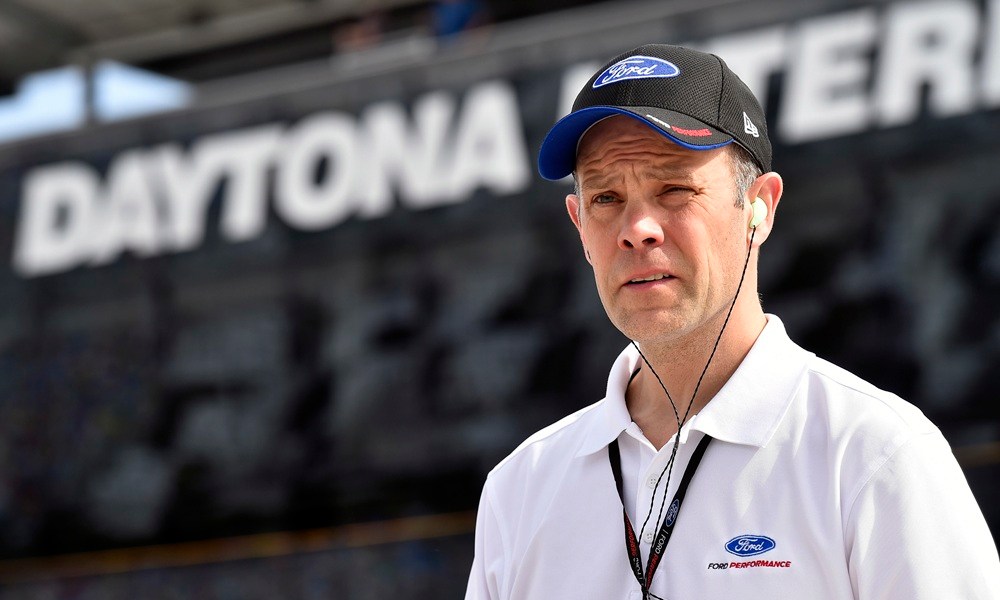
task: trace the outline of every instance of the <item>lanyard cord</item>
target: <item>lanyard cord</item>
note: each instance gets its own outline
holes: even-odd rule
[[[622,502],[625,531],[626,550],[633,573],[640,585],[645,597],[659,598],[650,592],[653,577],[669,542],[680,512],[690,482],[698,468],[712,437],[705,435],[694,451],[687,466],[676,491],[669,510],[651,547],[644,573],[641,563],[638,541],[624,505],[623,479],[618,441],[614,440],[609,446],[609,458],[618,493]]]
[[[703,380],[718,348],[733,311],[743,284],[752,251],[752,246],[756,228],[751,229],[751,235],[743,268],[736,292],[729,308],[722,327],[716,339],[709,357],[696,383],[692,396],[682,418],[679,414],[677,407],[662,380],[634,340],[632,342],[643,361],[653,374],[669,401],[677,423],[677,430],[669,459],[657,479],[654,489],[659,489],[659,485],[665,474],[667,479],[664,488],[656,522],[661,522],[666,502],[666,491],[669,487],[673,467],[679,445],[681,430],[686,422]],[[640,539],[644,532],[652,514],[656,496],[654,492],[650,500],[650,506],[639,533]],[[625,517],[627,530],[632,527],[626,513]],[[644,597],[650,594],[647,584],[643,589]],[[646,574],[650,586],[652,582],[651,573]],[[616,439],[613,443],[616,455],[618,451]],[[620,470],[620,458],[618,461]]]

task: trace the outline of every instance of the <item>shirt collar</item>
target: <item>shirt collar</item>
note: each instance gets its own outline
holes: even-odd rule
[[[692,421],[692,427],[722,441],[764,447],[773,435],[796,393],[813,354],[796,345],[788,336],[779,317],[767,314],[768,322],[751,349],[736,371],[719,392]]]
[[[693,416],[682,432],[683,438],[690,428],[698,430],[722,441],[764,447],[773,435],[793,398],[812,354],[802,349],[790,340],[781,321],[776,315],[767,314],[767,323],[744,360],[719,392],[698,415]],[[612,367],[608,381],[607,391],[577,456],[584,456],[604,448],[620,435],[631,421],[625,401],[625,392],[630,377],[637,367],[640,359],[637,350],[630,344],[619,356]]]
[[[625,394],[630,378],[639,365],[640,357],[636,348],[630,343],[615,360],[610,372],[605,397],[596,409],[597,413],[584,442],[577,456],[582,456],[591,454],[607,446],[623,432],[632,421],[626,405]]]

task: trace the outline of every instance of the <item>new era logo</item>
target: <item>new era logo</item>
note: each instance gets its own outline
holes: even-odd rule
[[[753,123],[745,112],[743,113],[744,127],[746,133],[755,137],[759,137],[759,132],[757,126],[753,124]]]

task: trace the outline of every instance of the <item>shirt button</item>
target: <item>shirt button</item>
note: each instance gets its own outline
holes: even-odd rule
[[[650,489],[655,489],[657,484],[657,477],[654,476],[650,476],[647,481],[647,484]]]
[[[654,536],[653,532],[646,532],[643,536],[643,540],[647,543],[652,543]]]

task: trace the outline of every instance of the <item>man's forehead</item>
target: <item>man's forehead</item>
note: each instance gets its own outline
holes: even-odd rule
[[[655,132],[652,127],[637,119],[621,115],[616,115],[602,119],[587,129],[581,137],[577,147],[577,159],[585,152],[592,151],[596,146],[615,141],[623,142],[632,139],[647,139],[679,148],[680,146],[671,142],[668,138]]]
[[[638,120],[622,116],[616,116],[601,121],[589,129],[581,141],[577,154],[576,171],[579,178],[596,178],[604,176],[607,167],[616,162],[632,162],[640,166],[642,170],[661,175],[682,175],[713,159],[723,152],[724,148],[709,150],[691,150],[674,143]]]

